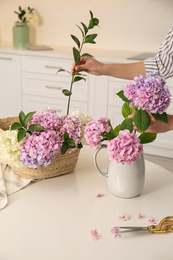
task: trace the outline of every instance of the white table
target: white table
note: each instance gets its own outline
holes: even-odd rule
[[[24,189],[10,196],[8,206],[0,212],[0,259],[3,260],[75,260],[107,260],[118,259],[123,260],[127,259],[140,260],[173,260],[173,254],[172,248],[173,242],[173,233],[161,234],[154,234],[148,233],[140,234],[136,233],[132,234],[128,233],[121,235],[121,238],[113,238],[110,229],[115,226],[130,225],[145,226],[149,225],[148,218],[155,217],[159,222],[163,217],[173,215],[173,174],[162,168],[150,162],[146,161],[146,179],[144,188],[141,195],[132,199],[121,199],[114,196],[108,191],[106,180],[96,169],[93,162],[93,150],[87,146],[81,150],[77,166],[74,172],[69,174],[31,184]],[[96,229],[102,238],[96,241],[92,241],[90,233],[91,229]],[[132,217],[129,221],[121,223],[119,216],[125,213],[129,214]],[[139,220],[137,217],[139,213],[146,215],[145,219]],[[105,166],[104,153],[100,154],[102,165]],[[96,198],[96,193],[102,193],[106,195],[101,198]]]

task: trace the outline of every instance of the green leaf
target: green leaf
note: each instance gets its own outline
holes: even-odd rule
[[[18,130],[17,138],[18,142],[22,141],[22,140],[26,135],[26,131],[22,128]]]
[[[64,136],[64,140],[67,141],[69,139],[69,135],[68,132],[65,132]]]
[[[85,80],[85,81],[87,80],[83,77],[77,76],[74,78],[74,82],[80,81],[81,80]]]
[[[75,62],[76,66],[77,64],[80,59],[80,54],[78,50],[74,47],[73,48],[73,55]]]
[[[156,133],[142,133],[138,138],[140,139],[140,143],[143,144],[149,143],[154,141],[156,139],[157,135]]]
[[[35,110],[34,112],[30,112],[25,116],[24,121],[24,127],[26,128],[28,123],[32,117],[35,113]]]
[[[66,70],[62,68],[60,68],[57,72],[57,73],[62,72],[66,72]]]
[[[165,112],[161,114],[157,114],[151,113],[152,116],[157,120],[164,121],[162,122],[168,123],[168,120],[166,112]]]
[[[99,22],[99,19],[95,18],[93,18],[93,24],[94,26],[98,26]]]
[[[62,68],[60,68],[56,73],[58,74],[60,72],[66,72],[70,74],[71,76],[71,72],[66,70]]]
[[[83,146],[82,143],[79,143],[77,147],[80,149],[84,147]]]
[[[88,29],[92,29],[94,27],[93,20],[92,18],[89,22],[89,24]]]
[[[93,14],[91,10],[90,9],[91,20],[93,20]]]
[[[120,124],[116,126],[113,131],[116,138],[117,135],[118,136],[120,130],[121,124]]]
[[[81,22],[82,25],[84,30],[85,36],[87,34],[88,30],[87,26],[83,23]]]
[[[134,115],[133,120],[137,128],[142,132],[146,130],[150,125],[150,119],[148,115],[145,111],[140,109],[140,110],[137,111]]]
[[[133,114],[137,111],[136,108],[132,107],[129,106],[129,102],[125,102],[122,107],[122,114],[124,118],[128,117],[129,115]]]
[[[16,122],[13,124],[12,125],[10,128],[11,132],[13,130],[17,130],[22,128],[22,125],[20,123]]]
[[[75,148],[76,144],[75,146],[75,143],[73,139],[69,139],[67,140],[68,148]]]
[[[86,76],[86,75],[75,71],[73,75],[75,76],[79,75],[77,76]]]
[[[87,35],[86,38],[87,39],[88,38],[94,40],[97,36],[99,34],[89,34],[91,35]]]
[[[104,140],[112,140],[115,136],[114,137],[114,132],[112,131],[108,132],[110,133],[106,133],[105,137],[107,138]]]
[[[23,111],[22,110],[19,114],[19,119],[21,124],[24,126],[24,123],[25,115]]]
[[[131,119],[126,118],[122,123],[120,127],[120,130],[128,129],[130,132],[131,134],[133,131],[133,123],[132,125],[133,120]]]
[[[38,130],[40,131],[44,129],[43,128],[41,125],[35,124],[31,124],[28,129],[29,131]]]
[[[88,57],[92,57],[94,56],[88,53],[85,53],[81,55],[81,57],[88,56]]]
[[[84,33],[80,26],[76,25],[80,30],[82,34],[83,38],[84,37]]]
[[[62,92],[65,96],[71,96],[72,94],[73,93],[66,89],[63,89]]]
[[[84,42],[85,43],[89,43],[94,44],[97,43],[93,40],[89,38],[86,38]]]
[[[62,154],[65,154],[67,152],[68,148],[68,147],[67,143],[63,143],[63,144],[60,150]]]
[[[123,90],[119,91],[118,93],[116,93],[123,101],[127,102],[131,102],[131,101],[127,99],[124,95],[124,91]]]
[[[76,36],[72,35],[71,36],[73,40],[74,40],[78,47],[79,49],[80,47],[80,42],[78,38]]]

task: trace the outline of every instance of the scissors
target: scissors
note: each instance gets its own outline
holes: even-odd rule
[[[170,216],[163,218],[158,225],[153,225],[145,227],[135,227],[131,226],[131,227],[129,226],[119,227],[120,230],[119,233],[132,232],[148,231],[152,233],[162,233],[173,232],[173,216]]]

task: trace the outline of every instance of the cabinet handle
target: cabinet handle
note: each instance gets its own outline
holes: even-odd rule
[[[45,68],[52,69],[61,69],[61,67],[53,66],[45,65]]]
[[[1,60],[12,60],[12,58],[0,57]]]
[[[61,87],[56,86],[58,87],[55,86],[50,86],[46,85],[45,87],[51,89],[56,89],[61,90],[63,88]]]

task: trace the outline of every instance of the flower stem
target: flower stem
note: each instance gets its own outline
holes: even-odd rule
[[[71,83],[70,88],[70,90],[71,94],[69,95],[67,109],[67,115],[69,115],[70,101],[71,101],[72,88],[74,81],[74,75],[72,75]]]

